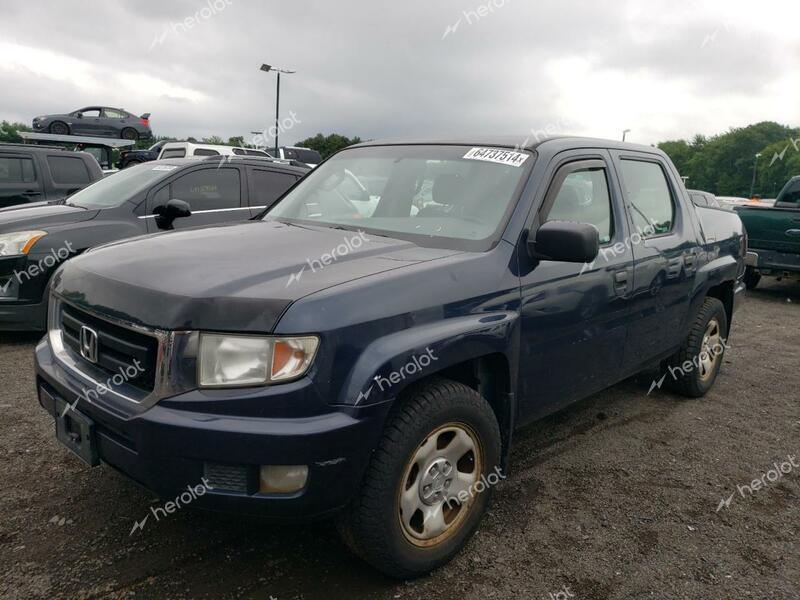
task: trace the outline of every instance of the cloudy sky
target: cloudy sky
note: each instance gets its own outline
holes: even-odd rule
[[[280,140],[288,144],[319,132],[371,138],[402,135],[479,132],[522,133],[538,130],[616,138],[630,128],[629,140],[649,143],[701,133],[712,134],[766,119],[800,126],[800,4],[794,0],[728,1],[694,0],[535,0],[350,0],[322,1],[188,0],[155,2],[26,0],[0,3],[0,120],[29,122],[35,115],[69,111],[92,104],[119,106],[138,114],[150,111],[155,134],[175,136],[244,135],[268,127],[274,118],[275,76],[258,71],[262,62],[295,69],[298,73],[282,78],[281,114],[293,113],[298,121]]]

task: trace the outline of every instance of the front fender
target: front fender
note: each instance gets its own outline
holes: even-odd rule
[[[356,361],[347,378],[336,403],[351,406],[361,406],[374,404],[395,398],[412,383],[456,364],[491,354],[504,354],[516,373],[516,362],[511,351],[518,335],[518,313],[511,311],[497,311],[446,319],[436,323],[416,326],[377,339],[367,346]]]

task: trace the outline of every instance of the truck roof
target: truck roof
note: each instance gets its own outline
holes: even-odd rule
[[[532,133],[516,135],[490,135],[482,134],[440,137],[398,138],[379,139],[360,143],[351,147],[361,147],[391,145],[462,145],[483,146],[532,150],[546,143],[558,144],[568,148],[594,147],[635,150],[661,154],[661,150],[655,147],[614,140],[575,136],[538,136]]]

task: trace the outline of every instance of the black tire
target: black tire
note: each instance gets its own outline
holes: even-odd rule
[[[421,495],[426,478],[432,471],[427,467],[417,468],[414,461],[420,451],[436,433],[433,447],[438,448],[450,425],[464,426],[473,433],[478,444],[478,457],[473,456],[472,477],[494,484],[504,477],[498,467],[501,454],[501,439],[497,420],[489,404],[474,390],[462,384],[446,379],[436,378],[413,387],[389,417],[381,441],[372,456],[363,481],[353,502],[338,518],[337,525],[344,543],[357,555],[382,572],[392,577],[407,579],[423,575],[450,561],[464,546],[476,530],[491,500],[492,485],[484,484],[480,491],[475,483],[475,493],[464,507],[457,505],[457,516],[452,518],[450,528],[433,540],[414,542],[402,521],[401,494],[417,491]],[[444,515],[445,504],[443,496],[441,504],[434,499],[434,506],[441,506]],[[408,476],[416,468],[416,474],[412,482]],[[459,460],[455,478],[461,469]]]
[[[55,121],[50,124],[48,129],[49,133],[57,135],[68,135],[70,132],[69,128],[65,122],[59,121]]]
[[[702,397],[712,388],[721,367],[727,342],[728,330],[727,315],[723,304],[717,298],[706,298],[696,317],[687,337],[678,352],[667,361],[667,369],[664,375],[668,387],[677,393],[692,398]],[[712,322],[716,322],[718,342],[707,341],[706,337],[712,327]],[[712,367],[704,368],[704,357],[710,357]]]
[[[128,161],[121,165],[119,169],[123,169],[140,164],[145,161],[134,159],[129,161]]]
[[[121,132],[121,139],[134,140],[134,141],[138,140],[139,134],[135,129],[131,128],[124,128]]]
[[[756,288],[761,279],[761,275],[759,271],[753,267],[747,265],[744,277],[744,282],[748,290],[752,290]]]

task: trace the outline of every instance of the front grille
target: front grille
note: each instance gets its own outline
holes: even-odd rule
[[[64,344],[83,360],[80,344],[81,327],[89,327],[97,333],[98,342],[96,366],[108,373],[110,377],[123,372],[132,372],[131,368],[140,365],[142,370],[134,377],[126,379],[128,383],[146,392],[150,392],[154,389],[158,351],[158,340],[154,337],[103,320],[69,305],[63,304],[61,314],[61,327]]]

